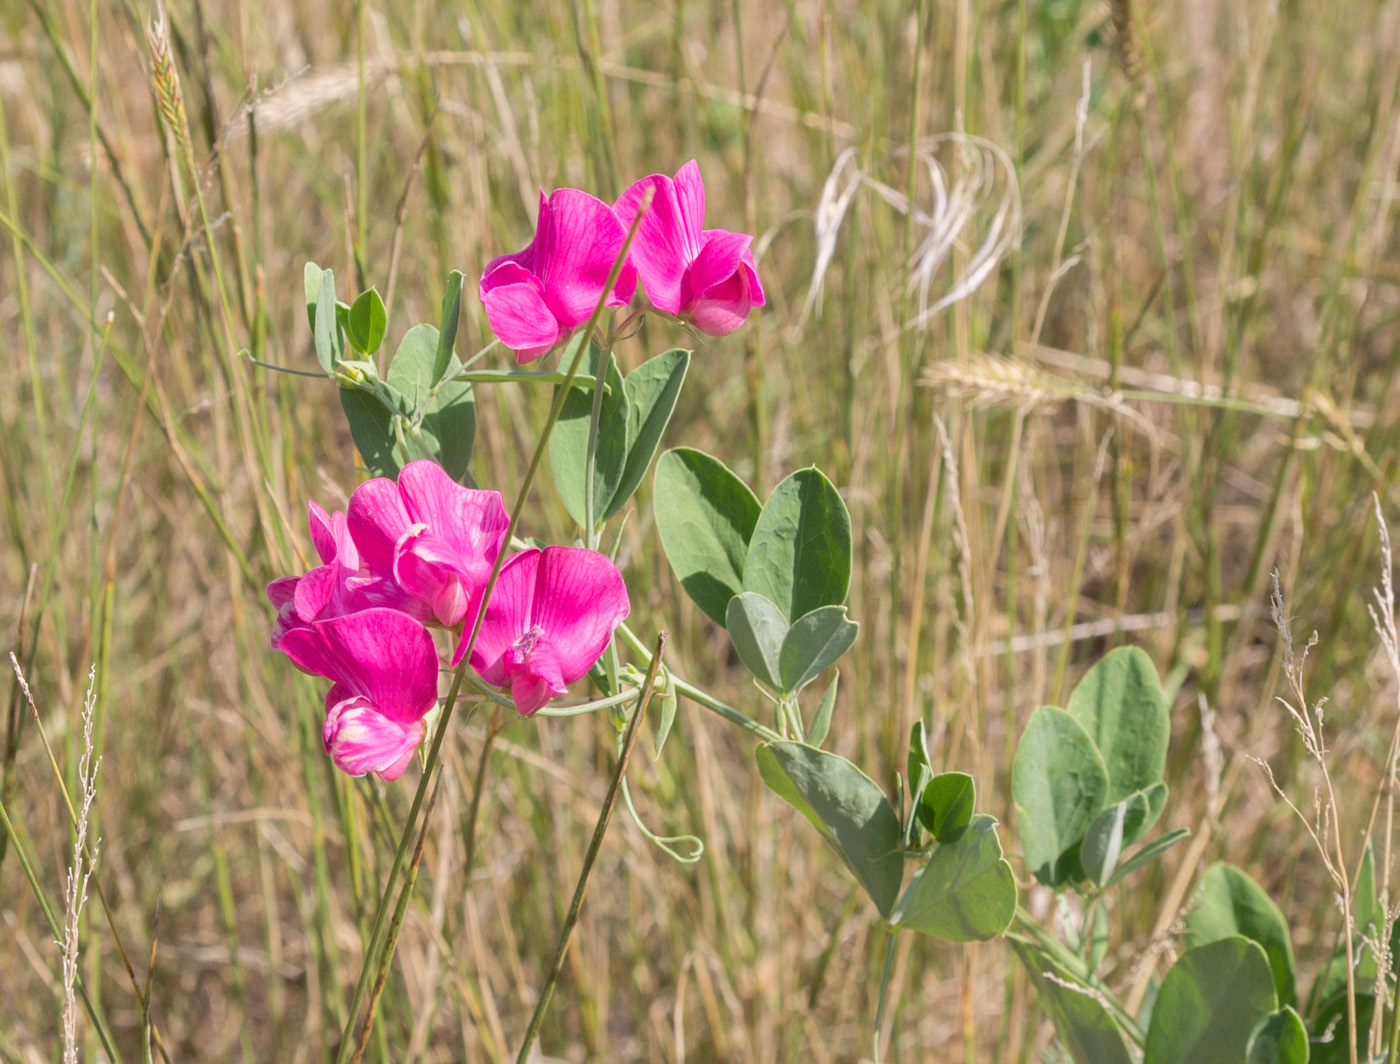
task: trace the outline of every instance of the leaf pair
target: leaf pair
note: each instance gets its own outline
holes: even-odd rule
[[[596,440],[593,485],[593,519],[596,526],[620,511],[638,487],[655,453],[676,404],[690,361],[690,352],[675,348],[651,358],[624,378],[610,357]],[[592,388],[574,387],[566,398],[549,443],[550,464],[557,489],[571,517],[582,528],[587,522],[587,456],[593,398]],[[590,344],[587,375],[597,378],[600,349]],[[571,356],[565,353],[565,366]]]
[[[1043,707],[1032,714],[1022,735],[1013,765],[1012,786],[1025,858],[1039,881],[1056,888],[1088,878],[1102,888],[1141,865],[1136,854],[1129,864],[1120,865],[1124,849],[1141,837],[1159,817],[1168,791],[1162,780],[1170,728],[1167,702],[1151,660],[1137,648],[1119,648],[1094,665],[1073,692],[1067,708]]]
[[[799,470],[780,482],[762,507],[754,492],[717,459],[691,448],[669,450],[658,460],[654,486],[654,510],[665,553],[687,593],[706,614],[729,631],[742,661],[759,680],[780,693],[797,692],[848,650],[858,633],[858,625],[847,619],[843,603],[849,586],[852,556],[850,518],[843,500],[830,481],[815,468]]]
[[[904,858],[903,836],[896,813],[881,789],[856,766],[843,757],[799,743],[782,741],[762,744],[756,754],[761,777],[769,788],[804,815],[836,851],[886,919],[895,927],[908,928],[950,941],[982,941],[1002,933],[1013,918],[1017,896],[1012,872],[1003,855],[994,817],[975,815],[947,843],[937,844],[901,898]]]

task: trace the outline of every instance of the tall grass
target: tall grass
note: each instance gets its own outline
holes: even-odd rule
[[[636,177],[699,158],[715,224],[755,231],[769,304],[739,339],[700,348],[671,431],[764,485],[812,461],[832,473],[851,507],[859,549],[850,609],[865,630],[844,670],[835,744],[891,788],[912,720],[928,721],[935,763],[969,771],[1009,831],[1008,752],[1028,712],[1062,695],[1087,660],[1119,642],[1147,646],[1176,695],[1167,825],[1197,830],[1113,915],[1123,949],[1109,977],[1127,987],[1173,946],[1167,931],[1199,865],[1222,856],[1249,868],[1292,915],[1302,970],[1318,971],[1335,941],[1334,886],[1307,836],[1244,755],[1267,756],[1284,791],[1309,809],[1315,765],[1271,701],[1282,681],[1268,582],[1277,569],[1297,633],[1317,629],[1308,692],[1325,692],[1344,864],[1353,865],[1393,731],[1394,683],[1365,607],[1378,560],[1371,492],[1394,521],[1400,428],[1400,243],[1396,236],[1400,6],[1197,0],[972,4],[572,0],[549,4],[281,2],[14,0],[0,8],[0,366],[0,629],[36,693],[37,723],[15,685],[4,707],[0,800],[15,833],[0,838],[0,1060],[54,1060],[63,1022],[64,957],[44,914],[60,912],[75,836],[62,793],[83,794],[83,699],[95,664],[92,739],[103,773],[86,829],[111,920],[89,905],[79,921],[87,1060],[107,1036],[125,1059],[316,1061],[334,1052],[411,788],[346,780],[319,751],[319,694],[267,648],[266,580],[305,563],[304,500],[345,501],[353,451],[331,388],[252,364],[315,368],[300,292],[308,258],[387,296],[391,344],[410,323],[435,320],[444,278],[525,243],[538,187],[583,186],[609,198]],[[884,932],[835,859],[758,781],[745,737],[686,705],[662,757],[633,759],[632,796],[650,829],[705,839],[703,861],[679,866],[621,817],[602,848],[540,1043],[560,1060],[852,1060],[869,1049]],[[367,1053],[369,1060],[512,1060],[526,1030],[608,783],[609,725],[591,718],[511,724],[493,738],[471,870],[463,873],[483,725],[455,728],[444,744],[442,786]],[[1027,1060],[1048,1035],[1000,944],[959,949],[903,936],[890,970],[887,1059]],[[691,606],[662,560],[643,492],[620,547],[639,630],[669,629],[668,663],[735,703],[752,698],[721,634]],[[545,400],[503,384],[479,392],[478,480],[506,491],[521,481]],[[1003,202],[975,144],[993,145],[1014,167],[1022,230],[963,300],[904,328],[970,274]],[[921,291],[917,259],[936,196],[928,158],[967,199],[959,233]],[[547,485],[536,486],[526,531],[564,542],[573,532]],[[675,337],[651,321],[617,352],[626,366]],[[481,308],[468,298],[459,350],[487,341]],[[834,225],[822,191],[863,174]]]

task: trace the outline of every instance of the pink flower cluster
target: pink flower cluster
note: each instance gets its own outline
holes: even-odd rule
[[[330,680],[323,734],[324,747],[341,769],[356,777],[373,771],[392,781],[405,770],[424,734],[423,718],[438,702],[439,656],[428,625],[454,632],[453,667],[464,657],[491,572],[503,547],[509,521],[499,493],[458,486],[435,462],[409,462],[395,481],[375,477],[356,488],[346,513],[328,514],[313,501],[310,505],[310,534],[322,564],[302,575],[282,577],[268,585],[267,595],[279,612],[271,640],[300,670]],[[518,711],[528,717],[589,670],[631,608],[622,576],[605,556],[582,548],[552,546],[520,551],[503,564],[470,655],[470,666],[489,684],[509,688]]]
[[[766,303],[750,247],[752,236],[704,227],[705,192],[697,163],[692,159],[672,178],[656,173],[629,187],[612,207],[583,191],[565,188],[541,197],[535,237],[523,251],[494,258],[482,275],[478,288],[492,331],[525,364],[552,350],[588,319],[602,296],[613,266],[647,192],[652,192],[651,204],[643,216],[628,257],[604,305],[614,307],[630,303],[639,277],[652,307],[715,337],[729,334],[744,322],[752,307]]]

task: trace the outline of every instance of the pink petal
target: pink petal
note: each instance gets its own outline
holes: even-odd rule
[[[266,594],[271,604],[276,608],[280,609],[292,602],[297,584],[302,577],[290,575],[277,578],[266,586]]]
[[[296,613],[301,621],[308,623],[319,618],[330,603],[335,590],[338,576],[337,566],[333,562],[311,570],[301,578],[296,587],[293,601]]]
[[[371,608],[291,630],[282,638],[280,647],[299,668],[344,686],[353,694],[364,697],[386,718],[405,725],[420,719],[436,704],[438,661],[433,640],[421,623],[398,611],[385,608]]]
[[[674,183],[676,195],[687,236],[687,262],[693,262],[700,252],[703,242],[702,233],[706,202],[705,189],[696,160],[692,159],[682,166],[675,176]]]
[[[557,657],[550,646],[543,642],[535,645],[524,662],[513,661],[514,651],[508,651],[506,669],[510,679],[512,698],[520,715],[529,717],[535,713],[553,697],[561,696],[567,693],[567,686],[563,679]]]
[[[517,361],[523,364],[534,360],[552,349],[566,333],[545,301],[542,283],[517,262],[496,260],[497,264],[483,277],[478,288],[492,330],[505,346],[516,352]]]
[[[394,481],[382,477],[369,480],[357,487],[351,497],[348,510],[348,529],[359,550],[361,559],[374,576],[392,576],[396,544],[412,522],[400,498],[399,491]]]
[[[535,239],[533,271],[543,285],[543,297],[563,330],[570,331],[587,321],[602,295],[611,269],[625,241],[626,232],[609,205],[583,191],[558,188],[549,198],[547,211],[542,210]],[[616,285],[605,301],[608,307],[628,304],[635,290],[636,269],[629,261],[624,265]]]
[[[503,656],[512,644],[531,627],[538,566],[541,550],[529,548],[514,555],[503,565],[492,593],[471,656],[471,666],[489,683],[500,687],[508,681],[501,664]],[[480,597],[478,592],[468,610],[461,640],[454,654],[453,666],[460,661],[479,609]]]
[[[746,319],[753,305],[763,303],[763,292],[752,264],[749,235],[716,230],[706,233],[711,238],[689,274],[689,293],[683,316],[697,328],[711,336],[723,336],[735,331]]]
[[[351,694],[342,686],[333,687],[327,701],[327,714],[323,730],[323,745],[338,767],[351,776],[361,776],[377,771],[387,780],[394,780],[405,770],[424,735],[424,726],[421,719],[405,725],[380,714],[365,698]]]
[[[543,632],[542,642],[546,642],[556,657],[564,684],[572,683],[584,674],[601,655],[616,628],[631,610],[623,578],[611,561],[601,554],[582,548],[552,546],[543,550],[538,564],[532,620]]]
[[[654,192],[651,204],[639,225],[630,253],[648,299],[659,309],[674,315],[679,314],[682,301],[682,281],[687,266],[699,249],[698,227],[693,241],[686,230],[685,218],[677,198],[675,185],[668,176],[657,174],[639,180],[618,198],[614,209],[624,229],[630,228],[647,190]]]
[[[309,505],[309,527],[313,544],[323,563],[332,562],[336,557],[336,538],[331,517],[314,500]]]
[[[439,564],[450,564],[462,575],[479,584],[484,583],[500,550],[509,522],[501,496],[497,491],[466,488],[452,480],[442,468],[432,461],[418,460],[407,464],[398,476],[399,494],[413,522],[425,524],[450,553],[449,557],[432,558]]]

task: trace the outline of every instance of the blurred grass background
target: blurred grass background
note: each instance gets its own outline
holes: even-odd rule
[[[1400,187],[1400,3],[1311,4],[1290,0],[959,2],[558,0],[550,3],[172,0],[153,45],[157,9],[142,0],[6,0],[0,7],[0,363],[0,631],[30,678],[44,731],[75,794],[82,704],[95,665],[98,876],[141,984],[156,937],[150,1011],[172,1060],[323,1060],[338,1040],[364,934],[407,802],[406,788],[344,779],[320,752],[318,686],[267,649],[266,580],[306,564],[305,500],[341,506],[354,485],[353,453],[332,386],[258,369],[248,359],[314,369],[300,281],[306,259],[336,268],[342,295],[376,284],[390,306],[390,345],[414,322],[436,320],[443,282],[529,240],[537,187],[577,186],[609,199],[638,177],[700,159],[711,225],[755,232],[769,305],[734,337],[702,346],[667,441],[713,450],[764,491],[795,466],[818,463],[850,503],[858,549],[851,610],[864,632],[844,667],[832,743],[892,791],[912,720],[929,721],[936,766],[971,771],[1016,853],[1007,779],[1018,727],[1112,644],[1149,649],[1176,695],[1166,824],[1196,835],[1114,901],[1110,982],[1126,986],[1172,951],[1171,920],[1195,869],[1221,856],[1249,868],[1289,913],[1305,974],[1329,953],[1339,918],[1307,838],[1244,755],[1264,756],[1305,811],[1315,780],[1281,710],[1267,588],[1277,568],[1296,631],[1320,634],[1309,662],[1351,816],[1342,837],[1354,860],[1397,712],[1365,606],[1379,572],[1371,494],[1396,513],[1400,265],[1394,222]],[[632,762],[637,806],[653,831],[704,837],[704,860],[676,866],[623,817],[610,834],[542,1040],[564,1061],[846,1061],[868,1056],[884,939],[874,912],[815,833],[761,788],[745,735],[685,704],[663,757]],[[464,878],[464,826],[484,736],[480,722],[448,737],[446,781],[369,1056],[388,1061],[513,1060],[607,782],[612,736],[604,719],[512,723],[493,744],[475,868]],[[905,936],[895,956],[888,1060],[1032,1060],[1048,1033],[1001,944],[959,948]],[[0,873],[0,1060],[57,1060],[60,954],[11,845]],[[664,564],[643,491],[622,543],[638,633],[671,630],[670,665],[721,696],[762,712],[720,633],[688,603]],[[2,798],[50,904],[60,908],[71,826],[38,731],[15,685],[6,689]],[[966,298],[909,330],[922,298],[910,279],[939,191],[926,158],[940,163],[958,238],[930,278],[928,305],[954,288],[1011,218],[1012,188],[989,143],[1016,169],[1022,231]],[[506,384],[480,392],[476,478],[510,495],[532,448],[546,398]],[[123,1058],[140,1060],[144,1013],[96,902],[86,908],[81,972]],[[524,531],[565,541],[568,519],[544,482]],[[619,352],[627,365],[678,340],[670,326],[652,322]],[[479,303],[467,298],[459,352],[488,339]],[[830,263],[809,303],[821,251]]]

